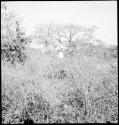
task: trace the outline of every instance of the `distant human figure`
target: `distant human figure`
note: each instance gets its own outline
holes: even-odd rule
[[[66,50],[66,47],[61,44],[59,44],[58,46],[57,44],[56,50],[58,53],[58,57],[60,58],[64,58],[64,50]]]
[[[59,52],[58,57],[60,58],[64,58],[64,53],[63,52]]]

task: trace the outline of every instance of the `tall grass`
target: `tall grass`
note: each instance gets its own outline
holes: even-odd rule
[[[2,123],[18,123],[23,122],[27,119],[31,119],[34,123],[75,123],[106,122],[108,121],[113,122],[117,122],[117,113],[114,113],[115,110],[117,110],[117,91],[118,93],[117,73],[115,69],[111,67],[109,63],[102,59],[100,59],[94,56],[78,55],[72,57],[72,59],[68,57],[63,59],[59,59],[55,57],[42,54],[38,51],[32,50],[26,50],[27,59],[24,65],[17,64],[16,67],[14,67],[8,63],[1,63],[2,69]],[[110,112],[99,111],[101,103],[102,109],[106,105]],[[112,101],[113,108],[110,108],[108,103],[109,100]],[[107,102],[103,105],[103,101]],[[99,101],[99,104],[96,108],[96,106]],[[115,119],[111,116],[114,115]],[[115,67],[117,69],[116,64]]]

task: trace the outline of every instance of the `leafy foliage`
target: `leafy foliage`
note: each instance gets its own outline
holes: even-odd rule
[[[2,6],[1,15],[1,53],[2,57],[1,55],[2,60],[5,60],[13,64],[15,64],[15,62],[24,62],[25,59],[24,48],[25,50],[24,45],[25,45],[27,41],[25,37],[24,36],[24,32],[23,32],[21,27],[20,25],[20,21],[15,13],[11,12],[10,13],[7,9],[7,7],[4,3],[4,7],[2,3],[3,8]]]

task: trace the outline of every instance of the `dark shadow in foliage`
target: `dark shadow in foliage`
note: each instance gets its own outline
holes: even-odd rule
[[[33,121],[34,120],[28,119],[24,121],[24,124],[27,125],[25,124],[29,125],[34,124]]]
[[[65,79],[67,75],[67,72],[66,71],[62,69],[63,70],[60,70],[54,74],[54,77],[58,79]]]
[[[5,61],[10,62],[12,64],[19,63],[23,64],[25,62],[26,58],[26,56],[24,52],[25,48],[24,46],[14,45],[7,43],[3,45],[2,44],[1,51],[1,59]]]

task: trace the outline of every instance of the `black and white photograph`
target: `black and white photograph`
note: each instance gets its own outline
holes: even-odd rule
[[[118,123],[118,62],[117,23],[117,0],[113,1],[1,1],[1,110],[2,124],[29,124],[70,123]]]

